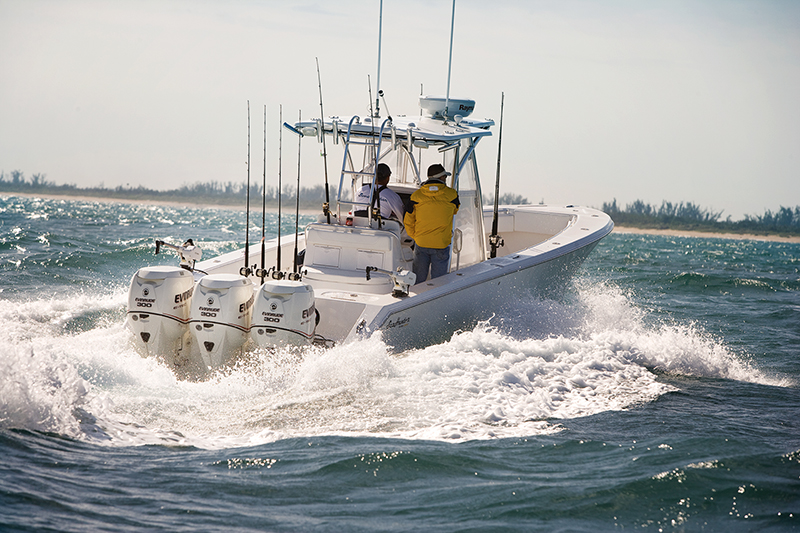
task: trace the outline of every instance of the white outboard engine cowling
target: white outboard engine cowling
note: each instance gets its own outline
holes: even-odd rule
[[[306,345],[312,342],[317,322],[313,287],[300,281],[278,280],[270,280],[265,282],[257,292],[253,312],[253,319],[251,329],[251,337],[260,346]]]
[[[225,365],[234,353],[241,348],[247,339],[250,330],[252,306],[254,301],[254,288],[250,279],[236,274],[211,274],[200,278],[196,284],[191,311],[190,330],[197,342],[201,357],[208,368],[215,369]]]
[[[134,342],[138,350],[146,355],[159,355],[167,357],[184,348],[187,340],[190,303],[194,287],[193,275],[188,271],[177,266],[151,266],[139,269],[132,278],[128,294],[127,325],[134,334]]]

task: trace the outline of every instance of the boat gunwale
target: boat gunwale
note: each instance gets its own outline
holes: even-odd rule
[[[568,243],[551,244],[552,248],[545,250],[537,249],[542,246],[571,230],[580,231],[574,222],[546,240],[502,257],[492,258],[449,273],[437,279],[441,280],[434,287],[397,302],[381,307],[366,327],[366,331],[371,333],[377,331],[395,314],[425,304],[446,294],[459,292],[511,274],[553,261],[584,248],[594,245],[613,231],[614,224],[612,219],[605,213],[592,209],[595,213],[604,216],[607,220],[605,224],[586,235],[573,240]],[[483,269],[486,265],[500,270],[488,269],[470,274],[464,271]],[[358,321],[345,338],[350,339],[358,326]],[[576,220],[582,218],[581,214],[573,214]],[[506,259],[511,255],[516,256],[510,259]],[[505,264],[496,264],[501,260]]]

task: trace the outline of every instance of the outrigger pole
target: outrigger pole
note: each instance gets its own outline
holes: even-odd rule
[[[500,171],[501,161],[502,128],[503,122],[504,93],[501,93],[501,110],[499,130],[498,149],[497,167],[494,200],[494,208],[493,215],[492,232],[489,238],[491,249],[490,254],[490,258],[496,258],[497,248],[504,246],[504,241],[498,234],[498,222]]]
[[[247,104],[248,139],[247,148],[247,174],[246,209],[246,239],[245,248],[244,267],[240,269],[240,275],[247,277],[251,272],[249,266],[249,222],[250,200],[250,105],[248,99]]]
[[[323,148],[323,152],[325,184],[325,202],[323,206],[323,213],[326,217],[328,225],[331,223],[330,210],[330,201],[328,175],[327,156],[324,127],[324,117],[321,80],[318,57],[316,59],[320,100],[320,127],[322,131],[320,132]],[[338,131],[333,133],[334,135],[338,135]]]
[[[451,20],[450,48],[449,53],[448,73],[447,80],[446,100],[445,105],[444,119],[444,123],[447,124],[449,109],[450,84],[451,78],[452,57],[453,45],[454,24],[455,10],[455,0],[453,0]]]

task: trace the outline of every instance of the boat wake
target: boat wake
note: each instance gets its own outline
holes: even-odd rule
[[[96,443],[122,446],[151,444],[218,448],[254,445],[288,438],[330,435],[389,437],[455,441],[526,436],[560,431],[559,420],[630,408],[650,402],[676,388],[658,375],[664,374],[719,378],[787,387],[787,381],[767,376],[693,325],[656,324],[619,289],[605,284],[579,288],[568,303],[534,300],[513,302],[501,314],[469,331],[456,332],[448,342],[396,355],[377,337],[325,350],[319,348],[252,351],[234,367],[220,371],[204,382],[180,381],[157,359],[140,357],[131,344],[131,334],[121,326],[125,295],[82,295],[63,300],[43,299],[26,302],[7,302],[0,318],[3,352],[0,358],[0,428],[47,432]]]

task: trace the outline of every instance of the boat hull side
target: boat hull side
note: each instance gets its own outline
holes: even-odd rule
[[[512,265],[494,276],[451,292],[385,313],[380,313],[366,329],[370,332],[380,331],[384,342],[398,352],[414,348],[418,348],[447,341],[455,331],[473,329],[479,322],[491,319],[502,306],[525,295],[540,298],[557,298],[563,295],[571,279],[598,241],[595,241],[572,252],[539,262],[523,268],[516,268]],[[409,304],[413,303],[413,298],[408,300]]]

